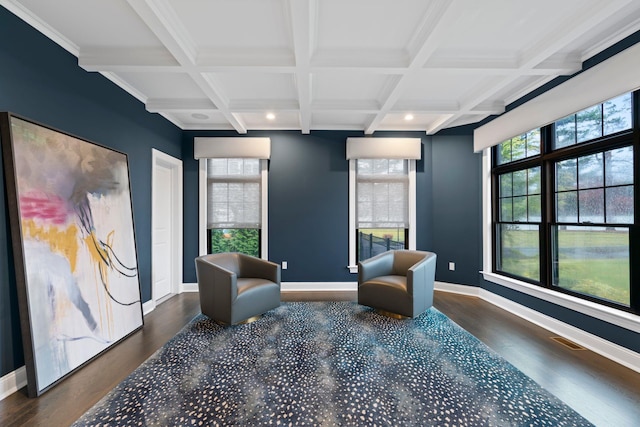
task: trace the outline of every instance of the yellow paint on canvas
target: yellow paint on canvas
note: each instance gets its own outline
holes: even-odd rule
[[[23,231],[23,235],[28,238],[43,242],[48,244],[52,252],[57,253],[65,257],[69,262],[71,271],[75,272],[79,248],[78,233],[78,229],[75,224],[71,224],[65,229],[49,225],[45,226],[37,224],[33,219],[29,219],[22,222]]]

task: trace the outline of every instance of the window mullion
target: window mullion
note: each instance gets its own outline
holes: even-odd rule
[[[541,190],[543,193],[541,199],[542,206],[541,211],[541,231],[540,236],[541,260],[541,277],[540,284],[548,288],[552,287],[553,281],[553,272],[554,264],[551,243],[553,239],[551,235],[552,231],[551,223],[557,220],[556,215],[555,182],[554,165],[552,161],[546,160],[542,160],[541,165]]]
[[[630,280],[631,284],[630,291],[630,302],[631,308],[635,313],[640,313],[640,225],[640,186],[640,129],[640,92],[638,90],[634,95],[635,106],[639,106],[635,111],[635,129],[633,137],[634,165],[634,224],[630,226]]]

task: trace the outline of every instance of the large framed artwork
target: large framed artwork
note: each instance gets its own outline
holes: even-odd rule
[[[38,396],[85,363],[142,327],[143,322],[127,155],[8,113],[0,113],[0,127],[8,211],[11,229],[13,253],[29,395]]]

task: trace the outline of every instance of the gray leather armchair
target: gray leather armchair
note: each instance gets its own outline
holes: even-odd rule
[[[435,253],[422,251],[400,250],[391,250],[358,263],[358,303],[395,314],[407,317],[415,317],[422,313],[432,306],[434,286],[436,261],[437,257]]]
[[[281,270],[278,264],[262,259],[239,253],[222,253],[199,256],[195,260],[200,302],[202,313],[219,322],[229,324],[236,324],[250,321],[254,318],[280,305]]]

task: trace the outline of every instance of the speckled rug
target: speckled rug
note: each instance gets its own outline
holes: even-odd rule
[[[396,320],[379,315],[370,309],[351,302],[288,302],[248,325],[222,327],[201,314],[77,421],[75,426],[246,426],[265,425],[320,426],[584,426],[590,423],[434,308],[413,320]]]

